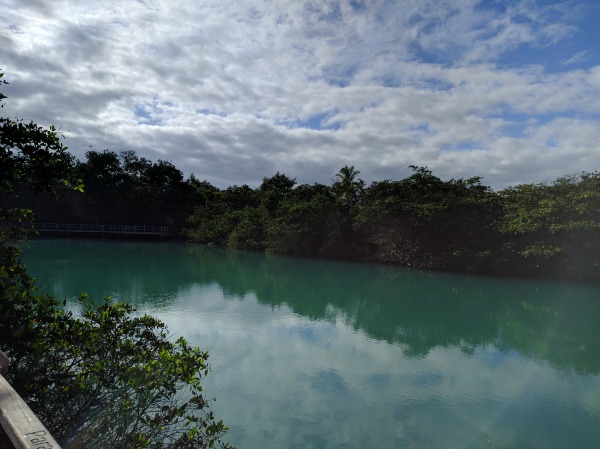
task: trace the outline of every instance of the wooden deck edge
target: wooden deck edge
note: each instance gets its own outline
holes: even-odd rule
[[[54,439],[50,433],[40,421],[25,402],[0,373],[0,423],[16,449],[60,449],[59,445]]]

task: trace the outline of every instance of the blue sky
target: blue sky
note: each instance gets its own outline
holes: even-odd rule
[[[222,187],[246,183],[254,186],[280,170],[302,183],[329,182],[342,165],[355,165],[365,182],[402,178],[410,173],[409,165],[427,166],[442,179],[483,176],[483,182],[497,189],[520,183],[550,180],[565,174],[600,169],[600,1],[517,0],[339,0],[247,0],[225,1],[112,0],[82,1],[0,0],[0,67],[11,84],[3,89],[8,98],[2,113],[60,127],[71,151],[80,159],[88,149],[134,150],[148,159],[172,161],[181,170]]]

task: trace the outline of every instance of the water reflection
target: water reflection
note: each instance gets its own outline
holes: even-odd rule
[[[25,255],[26,262],[47,289],[65,298],[86,290],[95,297],[110,295],[127,300],[166,321],[173,332],[210,351],[213,371],[205,380],[206,391],[218,398],[215,411],[231,426],[229,440],[241,449],[288,448],[340,448],[351,449],[408,448],[594,448],[600,439],[599,310],[600,288],[591,286],[502,280],[410,271],[390,267],[284,258],[194,246],[151,243],[64,241],[34,241]]]
[[[313,320],[323,320],[333,323],[340,319],[346,325],[375,339],[402,345],[405,357],[424,357],[433,349],[455,347],[469,355],[478,347],[493,346],[504,352],[516,351],[523,356],[550,362],[556,366],[582,373],[600,373],[600,287],[554,282],[531,282],[413,271],[395,267],[275,257],[249,252],[237,252],[208,247],[154,243],[57,240],[42,240],[33,243],[32,258],[26,251],[25,258],[32,271],[36,273],[42,285],[61,297],[74,297],[85,290],[97,298],[110,295],[128,300],[141,307],[147,304],[166,309],[184,292],[198,286],[205,289],[216,285],[226,298],[237,301],[253,293],[259,303],[272,308],[287,306],[295,313]]]

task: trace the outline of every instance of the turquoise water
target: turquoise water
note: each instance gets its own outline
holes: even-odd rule
[[[27,244],[23,258],[42,288],[62,298],[74,299],[83,291],[98,299],[109,295],[129,302],[167,322],[174,337],[182,335],[196,345],[211,352],[212,371],[205,380],[206,393],[217,398],[213,409],[231,427],[226,439],[240,449],[291,448],[445,448],[600,448],[600,286],[502,279],[412,271],[396,267],[288,258],[183,244],[78,240],[40,240]],[[66,306],[76,311],[80,305],[71,299]]]

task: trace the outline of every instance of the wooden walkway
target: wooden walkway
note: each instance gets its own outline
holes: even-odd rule
[[[15,449],[60,449],[59,445],[54,439],[50,433],[31,410],[25,402],[5,379],[2,374],[7,368],[10,361],[2,351],[0,351],[0,424]],[[0,439],[4,448],[7,442]]]
[[[106,234],[129,235],[156,236],[165,237],[170,235],[169,227],[136,226],[120,225],[104,225],[82,224],[69,224],[47,223],[35,223],[35,229],[39,232],[53,232],[68,233]]]

